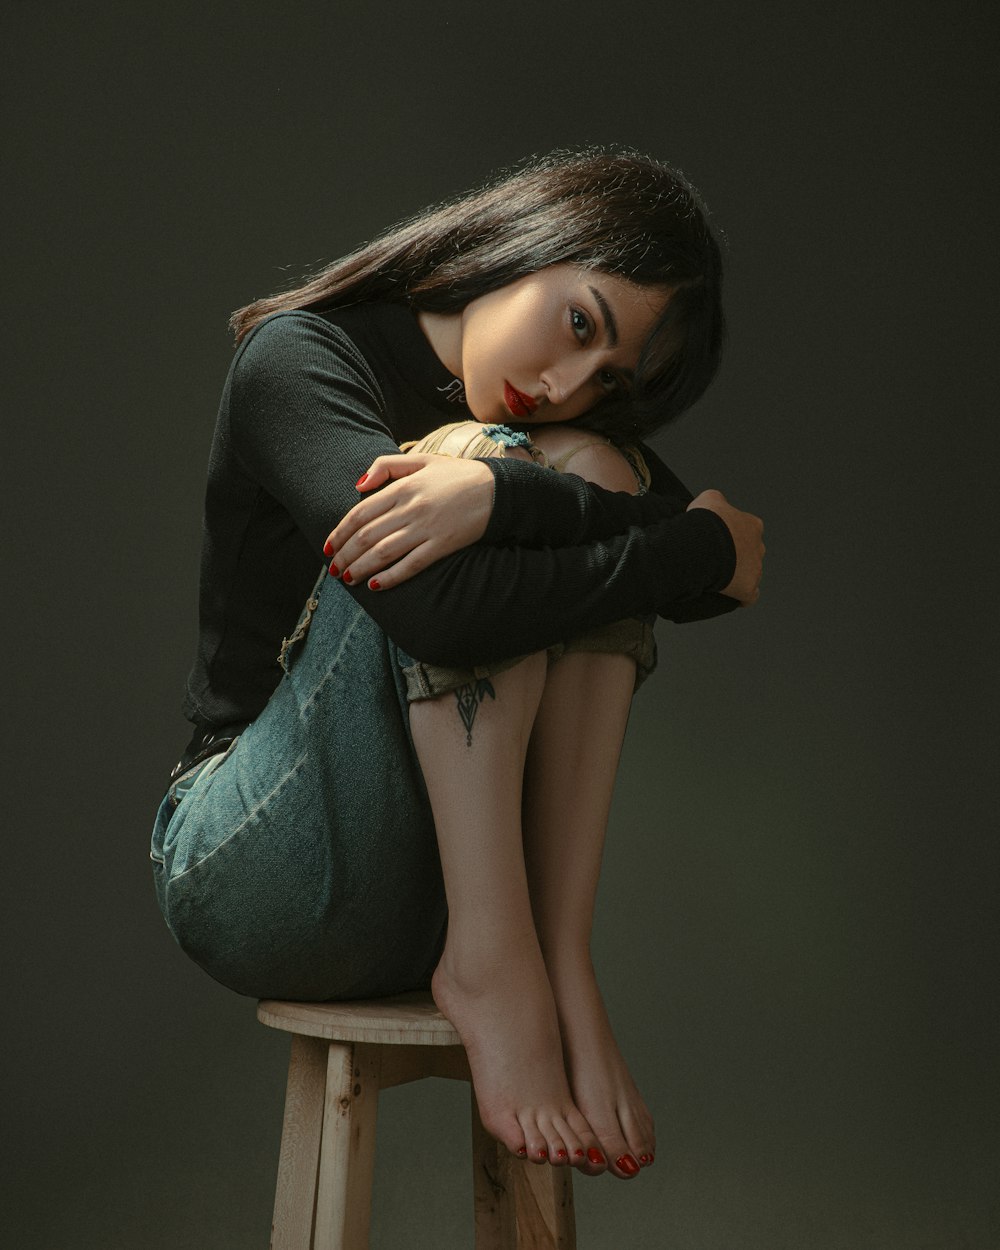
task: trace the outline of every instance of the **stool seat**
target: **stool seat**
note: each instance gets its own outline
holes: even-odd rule
[[[261,1023],[291,1034],[291,1051],[272,1231],[271,1250],[368,1250],[378,1093],[382,1089],[431,1076],[471,1081],[467,1058],[458,1035],[427,993],[413,993],[380,1000],[320,1003],[261,1000],[257,1014]],[[472,1092],[472,1160],[476,1250],[576,1250],[571,1168],[520,1161],[484,1131]]]
[[[424,1046],[461,1046],[459,1034],[440,1012],[428,994],[415,992],[381,1000],[368,1001],[316,1003],[263,1000],[258,1005],[258,1020],[271,1027],[307,1036],[384,1045],[409,1044]]]

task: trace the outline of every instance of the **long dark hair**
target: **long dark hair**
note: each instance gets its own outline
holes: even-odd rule
[[[678,416],[698,400],[717,372],[724,337],[721,254],[696,191],[677,170],[630,149],[587,148],[535,158],[493,177],[486,185],[410,218],[332,264],[295,289],[258,300],[236,311],[230,321],[238,342],[267,315],[286,309],[327,309],[374,301],[406,303],[421,311],[456,312],[481,295],[550,265],[566,262],[624,277],[640,285],[669,288],[670,296],[640,355],[633,393],[626,401],[609,399],[587,413],[579,422],[619,439],[641,437]]]

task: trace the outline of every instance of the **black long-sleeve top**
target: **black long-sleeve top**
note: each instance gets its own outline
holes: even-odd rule
[[[374,458],[449,421],[471,419],[460,384],[436,357],[408,306],[371,304],[325,312],[281,312],[260,323],[239,345],[223,392],[210,456],[200,586],[200,630],[197,657],[188,681],[184,713],[201,728],[249,722],[260,713],[282,674],[277,659],[282,639],[292,631],[321,566],[323,545],[330,530],[360,498],[355,483]],[[684,511],[691,494],[647,448],[653,474],[652,492],[642,497],[602,490],[571,474],[558,474],[517,459],[484,460],[495,476],[494,508],[483,540],[436,563],[398,588],[374,593],[362,585],[349,588],[379,625],[405,652],[426,661],[464,666],[535,651],[592,626],[651,612],[677,620],[697,619],[733,608],[736,602],[716,592],[732,578],[736,556],[728,529],[710,510]]]

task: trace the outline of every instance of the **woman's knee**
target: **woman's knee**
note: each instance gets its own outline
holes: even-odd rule
[[[523,459],[531,462],[530,439],[502,426],[487,425],[471,420],[446,425],[431,432],[422,439],[402,445],[404,450],[448,455],[458,458],[488,458],[497,457]]]
[[[571,472],[606,489],[633,494],[639,493],[640,485],[634,466],[622,452],[603,436],[582,428],[559,424],[541,426],[532,432],[532,443],[544,453],[550,466],[560,472]]]

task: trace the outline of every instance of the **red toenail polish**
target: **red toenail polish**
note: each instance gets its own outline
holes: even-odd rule
[[[557,1151],[557,1157],[561,1159],[568,1158],[568,1154],[565,1149],[561,1149]]]
[[[350,570],[346,570],[343,574],[342,579],[344,583],[348,584],[352,584],[352,579],[351,575]]]
[[[330,557],[333,553],[333,549],[331,544],[328,540],[324,545],[323,551],[325,556]]]
[[[540,1159],[547,1159],[548,1155],[547,1149],[543,1148],[537,1151],[537,1157]]]
[[[522,1146],[517,1149],[516,1154],[520,1157],[526,1157],[527,1153],[526,1147]]]
[[[366,472],[359,478],[356,484],[356,489],[360,489],[367,479],[368,473]]]
[[[380,582],[375,578],[371,578],[368,584],[370,590],[377,591],[381,589]]]
[[[339,570],[335,563],[331,563],[328,570],[330,576],[335,578],[339,576]]]
[[[641,1165],[648,1166],[652,1161],[652,1157],[648,1154],[643,1154],[638,1158]]]
[[[602,1153],[593,1147],[587,1150],[587,1157],[590,1162],[595,1165],[604,1165],[606,1161]]]
[[[625,1155],[616,1160],[616,1166],[628,1176],[632,1176],[637,1175],[640,1169],[638,1164],[631,1155]]]
[[[574,1158],[585,1158],[585,1152],[581,1149],[577,1148],[574,1152]]]

